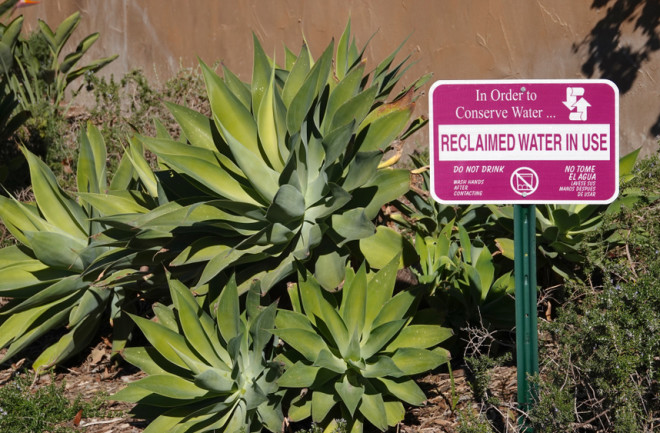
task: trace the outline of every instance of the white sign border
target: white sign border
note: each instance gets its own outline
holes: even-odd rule
[[[619,120],[619,90],[615,83],[606,79],[484,79],[468,80],[458,79],[456,80],[437,80],[430,86],[428,99],[429,107],[429,151],[430,175],[430,193],[434,200],[440,204],[459,205],[499,204],[503,205],[518,204],[609,204],[615,201],[619,194],[619,161],[620,157]],[[438,198],[435,193],[435,167],[434,134],[432,130],[435,126],[434,122],[433,97],[435,89],[443,85],[483,85],[516,84],[522,85],[527,84],[592,84],[596,83],[608,85],[614,92],[614,110],[615,176],[615,188],[612,196],[604,200],[547,200],[533,201],[528,199],[500,200],[447,200]]]

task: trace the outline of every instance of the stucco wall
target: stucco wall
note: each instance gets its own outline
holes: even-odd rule
[[[209,64],[221,60],[246,81],[251,77],[252,31],[258,36],[267,52],[283,60],[283,44],[298,51],[304,36],[317,57],[332,37],[339,38],[349,16],[359,44],[363,44],[373,35],[367,53],[373,66],[408,37],[401,53],[411,53],[417,62],[407,75],[410,80],[431,71],[436,79],[565,78],[611,78],[621,88],[620,137],[622,154],[642,145],[646,154],[657,150],[656,134],[660,133],[660,51],[659,31],[660,8],[657,1],[594,0],[336,0],[331,2],[314,0],[42,0],[40,4],[19,10],[25,15],[25,29],[36,28],[36,18],[41,18],[53,26],[74,11],[80,10],[84,18],[75,36],[80,37],[99,30],[101,38],[90,52],[90,59],[116,53],[121,56],[102,73],[116,76],[140,67],[149,77],[164,81],[180,67],[196,65],[198,56]],[[426,110],[425,104],[419,104],[421,114]]]

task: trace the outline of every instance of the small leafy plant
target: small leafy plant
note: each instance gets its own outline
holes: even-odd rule
[[[20,96],[21,103],[25,109],[38,106],[41,101],[45,101],[57,108],[65,99],[65,91],[74,80],[86,74],[96,72],[117,58],[117,55],[91,61],[84,66],[77,66],[84,55],[99,38],[99,33],[94,33],[87,36],[80,41],[76,48],[62,57],[64,48],[75,31],[81,20],[80,13],[76,12],[64,20],[53,30],[44,20],[39,20],[39,37],[43,39],[48,46],[48,50],[35,50],[35,43],[30,44],[25,41],[16,48],[15,62],[17,71],[9,75],[10,85],[15,93]]]
[[[293,398],[288,410],[290,420],[298,421],[310,418],[322,427],[339,417],[348,420],[347,432],[362,432],[365,424],[370,424],[383,431],[401,421],[405,412],[403,404],[420,405],[427,399],[411,376],[434,369],[448,360],[448,351],[436,346],[451,336],[452,332],[438,324],[414,323],[414,315],[420,292],[407,290],[392,296],[399,260],[398,256],[376,274],[368,274],[363,264],[355,274],[347,267],[345,282],[341,290],[334,292],[325,291],[309,272],[299,275],[298,284],[288,288],[293,311],[280,309],[277,313],[275,334],[286,343],[287,349],[275,359],[284,363],[285,372],[278,381],[279,386],[292,389]]]
[[[172,308],[161,305],[154,305],[155,320],[134,316],[135,321],[153,347],[127,348],[122,352],[126,360],[142,369],[149,376],[132,383],[111,398],[138,403],[135,414],[155,418],[144,432],[202,432],[206,431],[237,432],[256,432],[265,428],[273,432],[281,431],[283,419],[276,380],[280,373],[280,366],[272,360],[274,348],[272,335],[269,331],[275,324],[276,304],[260,307],[260,289],[258,283],[248,292],[246,312],[241,315],[237,287],[233,280],[224,288],[218,301],[214,317],[202,309],[189,289],[176,280],[169,280],[173,304]]]

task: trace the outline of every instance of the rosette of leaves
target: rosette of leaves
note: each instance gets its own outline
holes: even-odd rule
[[[545,204],[536,206],[536,235],[537,257],[540,269],[544,270],[551,282],[558,276],[561,279],[580,278],[578,271],[586,259],[585,251],[596,247],[592,240],[593,236],[602,225],[604,215],[617,212],[623,207],[631,207],[636,203],[645,199],[656,200],[659,196],[632,189],[627,189],[610,204]],[[640,148],[619,159],[619,182],[621,187],[634,178],[634,168]],[[492,206],[493,217],[512,234],[513,230],[513,206],[496,207]],[[512,260],[514,259],[514,243],[512,237],[501,237],[496,239],[498,245],[504,256]],[[616,237],[606,237],[607,241],[614,243],[619,241]]]
[[[341,282],[347,258],[358,241],[375,233],[374,220],[382,205],[406,192],[409,186],[409,171],[387,167],[382,162],[384,154],[396,140],[404,139],[423,124],[420,120],[411,122],[416,90],[426,81],[425,77],[404,88],[388,102],[391,92],[405,70],[405,61],[393,63],[398,49],[371,72],[365,74],[366,62],[350,36],[350,22],[334,50],[334,43],[330,44],[319,58],[314,60],[305,44],[297,56],[288,49],[282,66],[267,56],[255,37],[252,83],[246,84],[225,67],[222,79],[208,66],[201,64],[212,112],[211,118],[182,106],[166,104],[181,127],[183,140],[138,136],[138,140],[157,156],[163,170],[159,176],[160,194],[192,211],[203,203],[218,210],[214,219],[196,219],[188,214],[184,228],[180,224],[182,211],[178,208],[172,213],[159,209],[158,230],[172,265],[183,269],[200,268],[190,283],[200,287],[228,269],[234,269],[240,284],[255,277],[262,278],[262,289],[267,290],[278,281],[294,272],[294,262],[309,262],[322,286],[330,290]],[[136,233],[153,232],[154,221],[135,221]]]
[[[278,310],[275,333],[285,344],[285,351],[276,358],[285,364],[285,371],[278,381],[279,387],[290,388],[293,397],[287,415],[293,422],[311,417],[313,422],[325,426],[337,417],[348,420],[348,431],[361,433],[366,422],[382,431],[402,420],[405,413],[403,403],[420,406],[427,398],[411,377],[433,369],[449,360],[448,351],[436,346],[451,336],[452,332],[436,323],[415,323],[414,315],[419,298],[419,291],[407,290],[393,294],[399,260],[398,256],[377,273],[367,273],[364,264],[354,273],[347,267],[345,282],[342,289],[333,293],[323,290],[311,273],[301,273],[297,284],[289,288],[292,310]]]
[[[215,318],[202,309],[190,290],[177,280],[170,280],[169,285],[174,306],[168,307],[158,304],[154,307],[155,319],[151,320],[136,316],[132,317],[152,347],[127,348],[122,352],[125,359],[149,375],[130,384],[111,398],[138,403],[134,410],[137,416],[154,418],[144,432],[258,432],[264,428],[274,432],[281,431],[283,419],[276,380],[281,368],[271,359],[274,348],[272,335],[269,331],[275,324],[276,305],[260,306],[261,293],[257,283],[248,291],[245,313],[241,315],[237,287],[233,278],[222,291],[216,307]]]
[[[0,309],[0,348],[9,347],[1,362],[8,360],[47,332],[66,328],[66,333],[55,343],[44,349],[33,364],[35,369],[56,364],[84,348],[104,320],[109,320],[114,326],[114,351],[122,348],[130,332],[130,320],[121,306],[130,307],[131,296],[128,288],[140,286],[145,273],[139,272],[140,254],[110,245],[112,240],[102,235],[104,228],[95,218],[105,213],[145,212],[150,204],[148,197],[138,192],[130,192],[126,188],[132,181],[132,167],[126,163],[121,165],[110,186],[110,191],[106,192],[106,152],[101,133],[91,125],[80,135],[80,149],[77,167],[77,186],[83,201],[78,201],[59,187],[55,177],[46,164],[28,150],[23,150],[29,166],[34,203],[24,203],[12,198],[0,196],[0,217],[6,227],[17,240],[17,245],[0,249],[0,295],[11,300]]]

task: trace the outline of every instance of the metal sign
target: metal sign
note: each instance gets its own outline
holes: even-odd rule
[[[437,201],[450,204],[491,203],[512,204],[555,203],[610,203],[618,194],[618,88],[609,80],[491,80],[485,81],[438,81],[432,86],[430,94],[430,143],[432,194]]]

